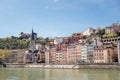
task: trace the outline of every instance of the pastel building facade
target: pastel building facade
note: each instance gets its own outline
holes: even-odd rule
[[[67,60],[66,51],[57,51],[56,54],[56,64],[66,64],[67,62]]]
[[[87,62],[89,63],[93,63],[94,62],[93,58],[94,46],[92,45],[87,45],[87,60],[88,58]]]
[[[50,63],[50,54],[49,50],[46,50],[45,53],[45,63],[48,64]]]
[[[94,55],[93,53],[94,59],[94,63],[106,63],[108,61],[106,60],[107,54],[103,52],[106,52],[102,46],[100,47],[96,47],[94,50]]]
[[[70,64],[75,63],[79,63],[81,60],[81,56],[80,45],[78,43],[77,45],[73,45],[67,46],[67,63]]]
[[[76,58],[75,49],[75,45],[69,45],[71,46],[67,46],[67,63],[70,63],[71,64],[76,62]]]
[[[94,50],[94,56],[93,54],[94,58],[94,63],[110,63],[117,62],[117,49],[112,46],[113,47],[98,46],[100,47],[96,47]]]
[[[81,48],[81,60],[82,62],[93,63],[93,58],[94,46],[90,44],[85,44],[87,45],[82,45]]]
[[[76,50],[76,63],[79,63],[81,60],[81,46],[82,45],[78,44],[76,46],[75,52]]]
[[[51,63],[55,64],[56,62],[56,49],[53,45],[50,49],[49,54],[49,63]]]
[[[81,61],[83,62],[87,62],[88,61],[87,58],[87,47],[88,46],[84,45],[82,46],[81,47]]]
[[[67,62],[67,51],[65,50],[58,50],[54,47],[56,46],[54,46],[48,50],[46,50],[45,55],[45,63],[50,64],[48,63],[57,64],[66,64]]]
[[[120,64],[120,39],[118,42],[118,61]]]

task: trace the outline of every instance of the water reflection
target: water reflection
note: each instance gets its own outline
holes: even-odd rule
[[[0,68],[0,80],[120,80],[120,71],[116,70],[100,70],[94,69],[95,70],[91,69],[93,70],[87,69],[79,69],[81,70],[75,69],[42,69],[36,68],[38,69],[34,68]]]

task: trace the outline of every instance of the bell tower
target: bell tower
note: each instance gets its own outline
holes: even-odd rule
[[[35,39],[34,33],[32,28],[32,30],[31,37],[29,46],[29,50],[33,52],[32,53],[36,50]]]

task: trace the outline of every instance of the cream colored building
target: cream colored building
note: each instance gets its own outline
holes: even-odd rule
[[[81,33],[84,35],[88,36],[92,34],[93,32],[93,28],[89,28],[87,29],[83,32]]]
[[[50,63],[50,52],[51,51],[47,50],[45,52],[45,63],[48,64]]]

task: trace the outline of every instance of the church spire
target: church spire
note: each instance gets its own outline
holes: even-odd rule
[[[31,50],[33,52],[34,51],[36,47],[35,46],[35,34],[33,30],[32,28],[32,30],[31,37],[29,50]]]
[[[32,28],[31,40],[35,41],[34,40],[34,32]]]

